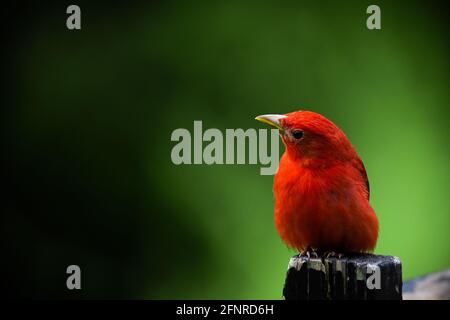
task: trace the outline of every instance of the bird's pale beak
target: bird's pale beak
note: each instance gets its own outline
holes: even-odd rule
[[[282,130],[283,130],[283,128],[281,124],[281,119],[286,118],[286,116],[284,115],[270,114],[266,114],[268,115],[261,115],[256,117],[255,120],[265,123],[277,129]]]

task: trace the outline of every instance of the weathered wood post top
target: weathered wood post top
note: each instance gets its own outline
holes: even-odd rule
[[[402,268],[400,260],[396,257],[368,254],[349,255],[328,257],[319,255],[315,257],[311,256],[297,255],[291,258],[289,264],[282,296],[287,300],[333,300],[346,299],[369,300],[402,300]]]

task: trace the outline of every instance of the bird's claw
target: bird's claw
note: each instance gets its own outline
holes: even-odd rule
[[[309,247],[306,250],[299,253],[299,257],[305,257],[305,256],[309,258],[310,260],[311,256],[314,258],[319,258],[318,253],[313,249]]]
[[[329,257],[341,259],[343,256],[343,254],[341,253],[337,253],[333,251],[326,251],[324,254],[325,258],[331,258]]]

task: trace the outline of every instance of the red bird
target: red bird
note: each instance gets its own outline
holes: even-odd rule
[[[337,126],[320,114],[307,111],[298,111],[282,115],[260,115],[255,119],[279,129],[282,140],[285,146],[285,152],[280,160],[279,167],[274,179],[275,211],[274,218],[276,228],[281,238],[288,246],[296,249],[300,252],[318,251],[338,253],[365,252],[373,250],[376,244],[378,233],[378,221],[375,213],[369,203],[369,184],[364,165],[345,135]]]

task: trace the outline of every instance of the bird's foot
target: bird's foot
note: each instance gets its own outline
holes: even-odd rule
[[[323,256],[326,258],[331,258],[329,257],[341,259],[343,256],[343,254],[341,253],[337,253],[333,251],[327,251],[325,252],[324,252]]]
[[[319,258],[318,254],[313,248],[309,247],[308,246],[306,250],[299,253],[299,257],[308,257],[309,260],[311,257],[315,258]]]

